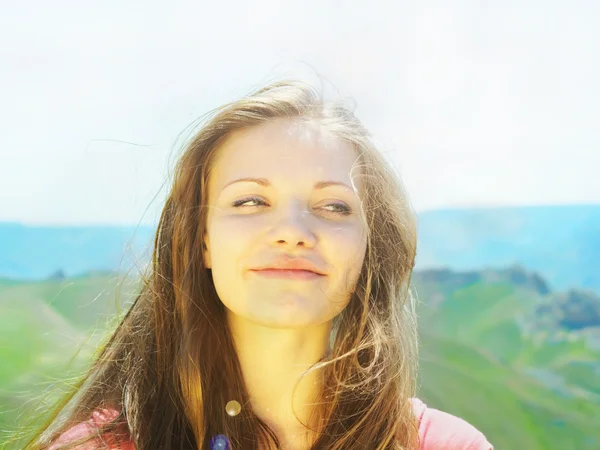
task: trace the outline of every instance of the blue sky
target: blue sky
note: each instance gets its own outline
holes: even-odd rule
[[[234,99],[280,74],[290,74],[314,81],[313,67],[344,95],[356,99],[357,114],[374,133],[403,178],[417,211],[456,207],[588,203],[600,202],[600,7],[599,1],[416,1],[362,2],[324,1],[135,2],[107,1],[89,7],[82,2],[56,0],[52,2],[16,2],[2,7],[0,25],[0,220],[37,224],[118,224],[155,223],[168,187],[168,173],[180,151],[178,136],[191,122],[209,110]]]

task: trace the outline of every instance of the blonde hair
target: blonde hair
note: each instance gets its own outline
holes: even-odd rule
[[[416,390],[418,354],[415,307],[410,285],[416,250],[416,220],[398,175],[381,154],[368,131],[342,101],[325,101],[319,91],[303,81],[282,79],[209,113],[206,122],[190,141],[176,165],[173,183],[158,223],[151,263],[141,279],[141,288],[131,307],[98,353],[88,372],[54,409],[52,416],[28,443],[26,449],[45,447],[72,425],[89,417],[90,412],[100,407],[114,407],[122,413],[105,431],[125,425],[137,449],[209,448],[210,437],[222,433],[228,436],[233,448],[257,449],[260,441],[278,445],[276,434],[247,407],[234,419],[225,415],[224,406],[231,398],[247,404],[248,396],[225,316],[209,270],[203,267],[203,244],[207,212],[207,181],[212,163],[222,143],[234,131],[282,118],[316,122],[338,137],[352,144],[358,153],[363,177],[363,209],[367,235],[367,250],[356,288],[346,309],[335,318],[332,330],[332,353],[309,370],[324,370],[324,389],[311,425],[316,433],[311,449],[419,449],[418,427],[410,401]],[[66,421],[55,420],[71,402]]]

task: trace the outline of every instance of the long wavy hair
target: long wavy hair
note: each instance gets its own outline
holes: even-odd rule
[[[207,181],[216,153],[232,132],[282,118],[320,123],[323,129],[352,144],[359,154],[359,163],[364,179],[363,218],[367,232],[367,247],[362,270],[348,306],[332,321],[331,352],[308,370],[323,370],[324,387],[310,427],[316,433],[310,449],[344,450],[357,449],[419,449],[418,426],[410,401],[416,392],[418,357],[416,313],[411,283],[416,251],[416,219],[396,170],[386,161],[373,138],[342,99],[325,101],[323,94],[308,83],[295,80],[279,80],[208,113],[198,132],[188,141],[175,167],[173,182],[159,220],[150,263],[142,273],[134,301],[96,353],[88,370],[55,406],[45,422],[26,443],[25,450],[45,448],[72,425],[89,418],[91,412],[103,406],[117,409],[121,414],[101,432],[124,426],[137,450],[208,449],[212,435],[226,434],[234,449],[280,448],[276,434],[247,406],[237,416],[230,417],[223,406],[234,398],[246,406],[250,401],[225,315],[225,308],[217,295],[210,270],[203,267],[203,243],[207,213]]]

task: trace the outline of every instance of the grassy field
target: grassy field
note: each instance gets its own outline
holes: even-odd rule
[[[600,365],[600,352],[588,348],[583,337],[575,333],[567,334],[564,340],[554,341],[523,333],[519,322],[530,317],[532,309],[543,299],[538,293],[506,281],[466,283],[462,285],[428,280],[428,283],[416,283],[419,296],[421,371],[421,396],[431,406],[463,417],[485,433],[489,440],[500,449],[600,449],[600,386],[598,372]],[[436,306],[427,302],[427,298],[436,298]]]
[[[521,323],[540,299],[539,294],[502,280],[497,282],[438,282],[434,279],[425,283],[416,279],[419,300],[421,363],[419,397],[429,406],[457,415],[479,428],[498,449],[600,449],[600,384],[597,374],[600,353],[589,348],[581,337],[574,335],[562,341],[541,340],[523,333]],[[0,279],[0,429],[5,434],[19,427],[42,394],[66,382],[86,366],[98,344],[108,333],[108,320],[123,312],[137,288],[137,280],[127,279],[121,286],[119,278],[107,274],[53,281],[22,283]]]

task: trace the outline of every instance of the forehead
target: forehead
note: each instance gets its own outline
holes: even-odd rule
[[[357,164],[358,152],[350,143],[325,130],[317,123],[301,123],[297,121],[280,119],[232,133],[217,151],[216,157],[211,168],[209,184],[213,190],[218,190],[230,180],[248,176],[268,178],[273,184],[282,183],[311,183],[327,180],[341,181],[360,189],[360,171],[353,167]]]

